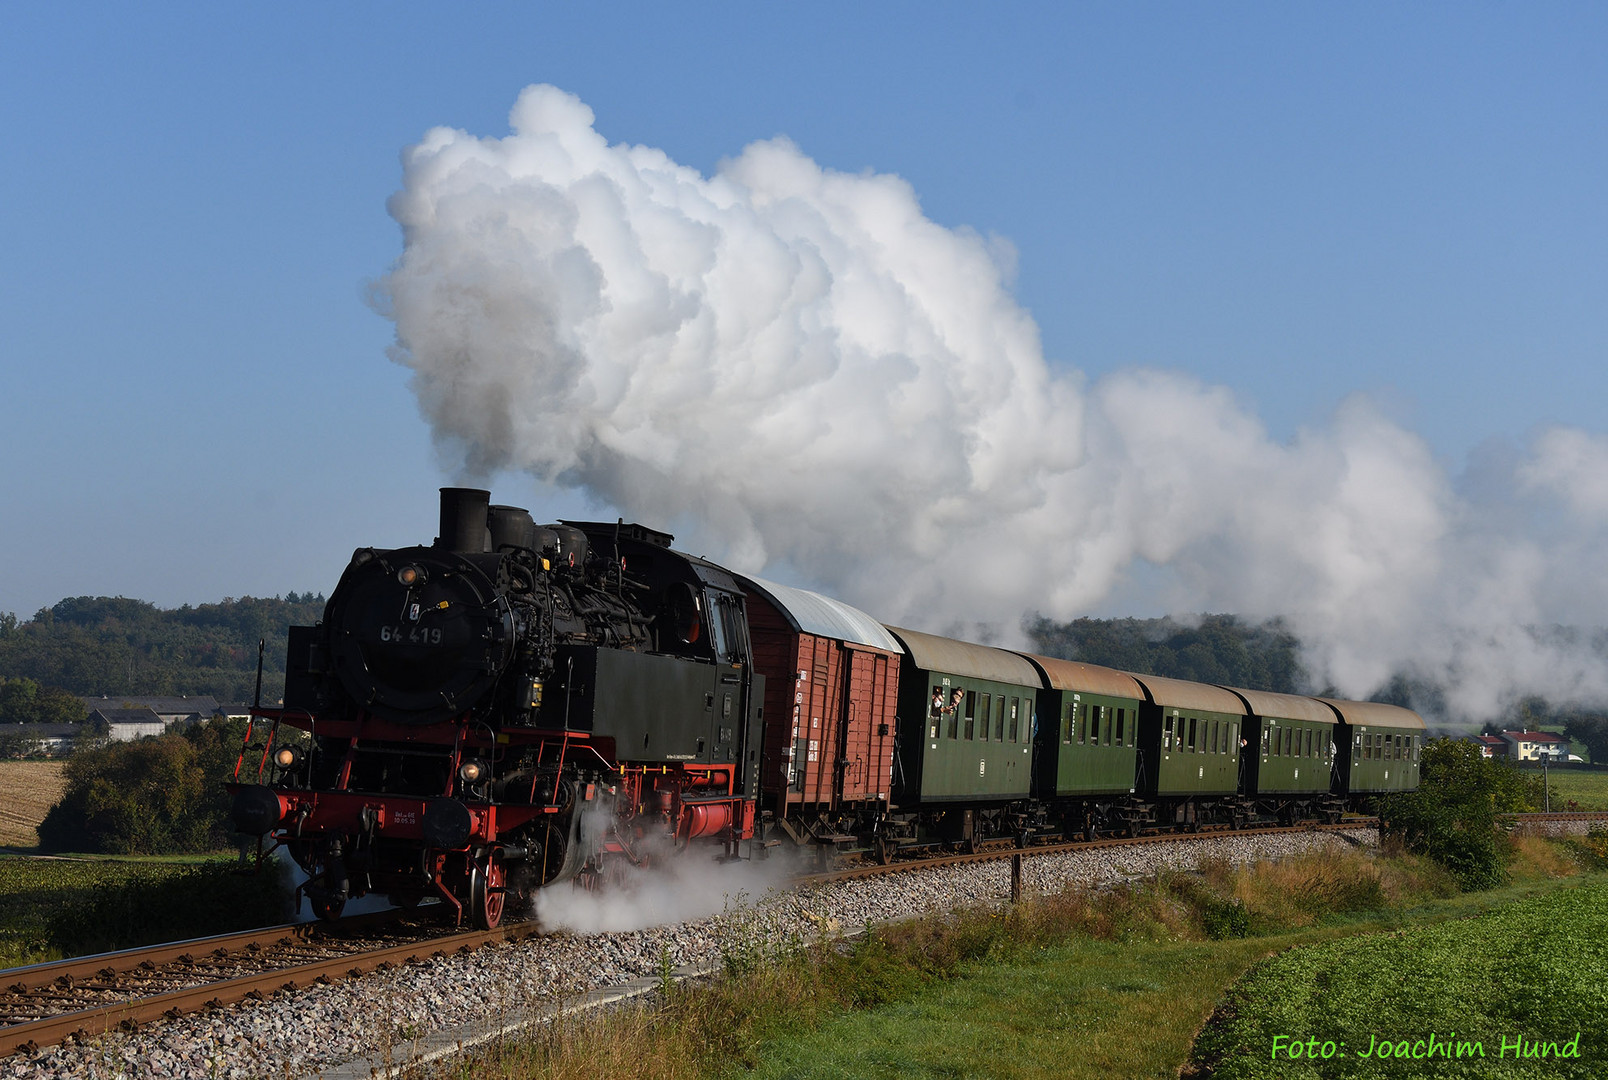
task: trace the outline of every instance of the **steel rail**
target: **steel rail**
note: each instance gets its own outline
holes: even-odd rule
[[[1560,821],[1564,822],[1583,821],[1587,822],[1598,821],[1608,821],[1608,811],[1567,811],[1563,812],[1508,813],[1496,815],[1501,820],[1513,820],[1520,823],[1527,822]]]
[[[374,929],[395,922],[403,913],[397,910],[354,916],[337,924],[314,922],[286,924],[229,934],[209,936],[41,963],[12,969],[0,969],[0,988],[20,993],[57,983],[64,979],[75,982],[81,979],[136,971],[148,965],[153,966],[196,957],[220,958],[228,954],[251,951],[270,946],[300,942],[311,943],[326,937],[337,939],[346,932]]]
[[[131,1030],[138,1025],[207,1007],[219,1007],[251,998],[261,999],[275,992],[362,974],[414,960],[473,950],[495,942],[522,939],[539,933],[536,923],[518,923],[487,931],[473,931],[340,956],[286,968],[280,968],[99,1007],[62,1014],[0,1028],[0,1057],[58,1044],[75,1035],[92,1038],[116,1030]]]

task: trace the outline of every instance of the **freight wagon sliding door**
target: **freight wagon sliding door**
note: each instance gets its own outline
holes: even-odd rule
[[[842,651],[837,641],[811,634],[800,634],[797,658],[798,668],[792,715],[792,759],[794,779],[791,789],[798,797],[789,796],[789,801],[831,807],[834,803],[834,780],[838,758],[839,739],[837,730],[844,693]]]
[[[897,658],[887,653],[851,648],[846,650],[849,671],[846,681],[847,700],[844,708],[843,745],[840,758],[841,778],[840,789],[842,802],[886,801],[890,793],[899,669]]]

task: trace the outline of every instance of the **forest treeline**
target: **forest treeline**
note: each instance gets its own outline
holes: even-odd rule
[[[263,700],[276,701],[282,693],[286,651],[286,630],[292,624],[311,624],[323,616],[324,596],[291,592],[282,598],[232,598],[214,603],[165,610],[145,601],[116,597],[81,597],[66,599],[22,622],[12,613],[0,613],[0,678],[8,685],[23,678],[38,684],[33,696],[54,691],[77,695],[210,695],[223,702],[248,702],[254,693],[258,640],[265,642]],[[25,722],[44,718],[0,713],[0,721]]]
[[[1170,618],[1077,619],[1062,624],[1040,617],[1026,625],[1033,651],[1048,656],[1075,660],[1107,667],[1192,681],[1284,693],[1313,693],[1299,658],[1300,641],[1278,620],[1251,625],[1232,615],[1206,615],[1196,623],[1183,623]]]

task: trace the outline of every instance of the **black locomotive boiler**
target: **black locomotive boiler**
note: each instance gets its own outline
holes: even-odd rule
[[[525,509],[491,505],[484,490],[448,488],[441,491],[440,534],[431,546],[356,550],[316,626],[291,628],[283,705],[253,710],[252,745],[262,744],[256,783],[243,783],[244,753],[233,782],[235,827],[284,847],[309,876],[302,888],[319,916],[334,919],[350,898],[377,892],[406,907],[432,895],[485,929],[499,924],[507,901],[555,881],[597,874],[614,859],[640,864],[701,837],[731,853],[754,832],[763,679],[754,674],[742,591],[726,570],[670,549],[671,536],[635,525],[568,522],[538,527]]]

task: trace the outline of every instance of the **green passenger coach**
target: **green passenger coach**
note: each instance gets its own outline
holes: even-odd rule
[[[1318,814],[1337,822],[1344,808],[1343,799],[1333,794],[1338,719],[1333,708],[1316,698],[1230,688],[1245,704],[1248,711],[1243,742],[1244,792],[1255,793],[1256,811],[1288,823]]]
[[[1106,667],[1022,653],[1040,671],[1046,687],[1038,695],[1039,726],[1036,765],[1040,792],[1057,796],[1131,795],[1135,789],[1140,705],[1145,701],[1144,692],[1132,676]]]
[[[1346,736],[1339,757],[1340,769],[1335,782],[1337,795],[1370,795],[1416,789],[1419,783],[1420,759],[1426,727],[1421,717],[1411,710],[1381,703],[1332,700],[1326,698],[1321,700],[1339,716]]]
[[[1214,815],[1229,814],[1237,825],[1239,815],[1235,807],[1238,784],[1239,743],[1248,708],[1237,695],[1218,687],[1155,676],[1135,674],[1134,678],[1147,693],[1147,702],[1141,707],[1140,722],[1139,771],[1142,790],[1156,796],[1165,808],[1165,820],[1154,819],[1156,824],[1181,824],[1197,827]]]
[[[1030,795],[1034,702],[1041,685],[1038,670],[1018,655],[999,649],[962,642],[889,626],[906,651],[902,661],[899,704],[899,756],[903,774],[900,796],[903,802],[996,801],[1024,800]]]

